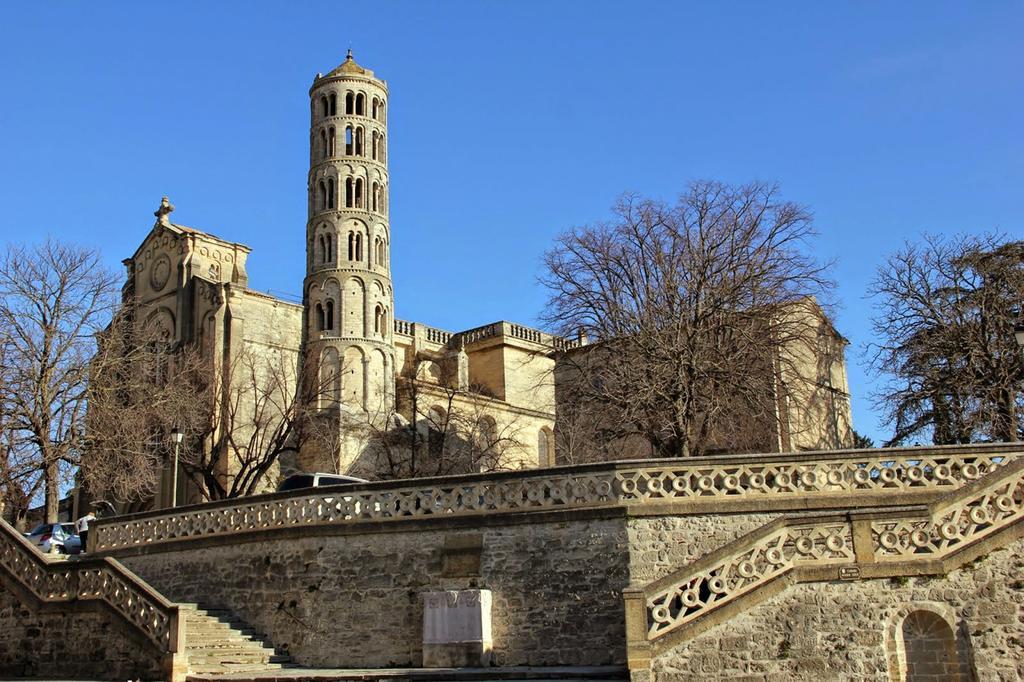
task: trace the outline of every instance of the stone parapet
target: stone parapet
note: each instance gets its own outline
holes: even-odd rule
[[[946,491],[959,488],[1018,458],[1024,450],[1020,444],[844,451],[703,458],[691,460],[649,460],[340,486],[244,498],[100,520],[93,532],[97,552],[112,552],[216,536],[237,536],[323,526],[367,525],[429,519],[445,522],[457,517],[621,508],[631,515],[702,514],[717,512],[859,508],[928,503]]]

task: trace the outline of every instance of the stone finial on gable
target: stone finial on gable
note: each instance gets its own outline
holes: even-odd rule
[[[157,224],[165,226],[170,226],[169,214],[175,210],[174,204],[171,204],[167,196],[163,196],[159,208],[153,213],[157,218]]]

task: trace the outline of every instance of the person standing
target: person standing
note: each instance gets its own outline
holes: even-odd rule
[[[77,520],[76,525],[76,531],[78,532],[81,542],[81,553],[85,554],[87,547],[87,541],[90,524],[97,519],[94,511],[89,511],[86,515]]]

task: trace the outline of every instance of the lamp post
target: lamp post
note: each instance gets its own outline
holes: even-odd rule
[[[174,457],[172,475],[172,507],[176,507],[177,497],[177,481],[178,473],[179,453],[180,445],[183,439],[184,434],[174,427],[169,435],[174,445]]]

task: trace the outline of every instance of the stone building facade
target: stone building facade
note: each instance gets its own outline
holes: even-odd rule
[[[448,473],[556,465],[556,359],[579,344],[505,320],[458,332],[396,319],[390,257],[393,234],[389,219],[388,127],[389,85],[355,62],[350,52],[342,64],[325,75],[317,74],[310,90],[310,142],[305,275],[300,303],[251,290],[245,268],[250,248],[171,221],[172,204],[164,197],[153,229],[132,257],[124,261],[129,275],[123,292],[142,309],[137,317],[159,327],[169,343],[199,343],[223,367],[243,351],[269,357],[293,369],[297,383],[313,384],[321,421],[333,435],[303,449],[294,461],[283,462],[286,469],[375,475],[371,442],[384,431],[413,423],[427,445],[439,438],[443,447],[479,453]],[[770,450],[780,451],[850,445],[849,405],[841,338],[826,320],[822,324],[841,351],[828,369],[830,386],[801,399],[801,405],[824,405],[824,412],[806,432],[826,429],[800,440],[778,433]],[[158,504],[169,504],[171,474],[166,471]],[[809,418],[799,405],[790,407],[790,421]],[[232,465],[225,461],[221,474],[230,478]],[[271,488],[280,476],[271,475],[266,482]],[[183,489],[177,499],[189,499]]]

